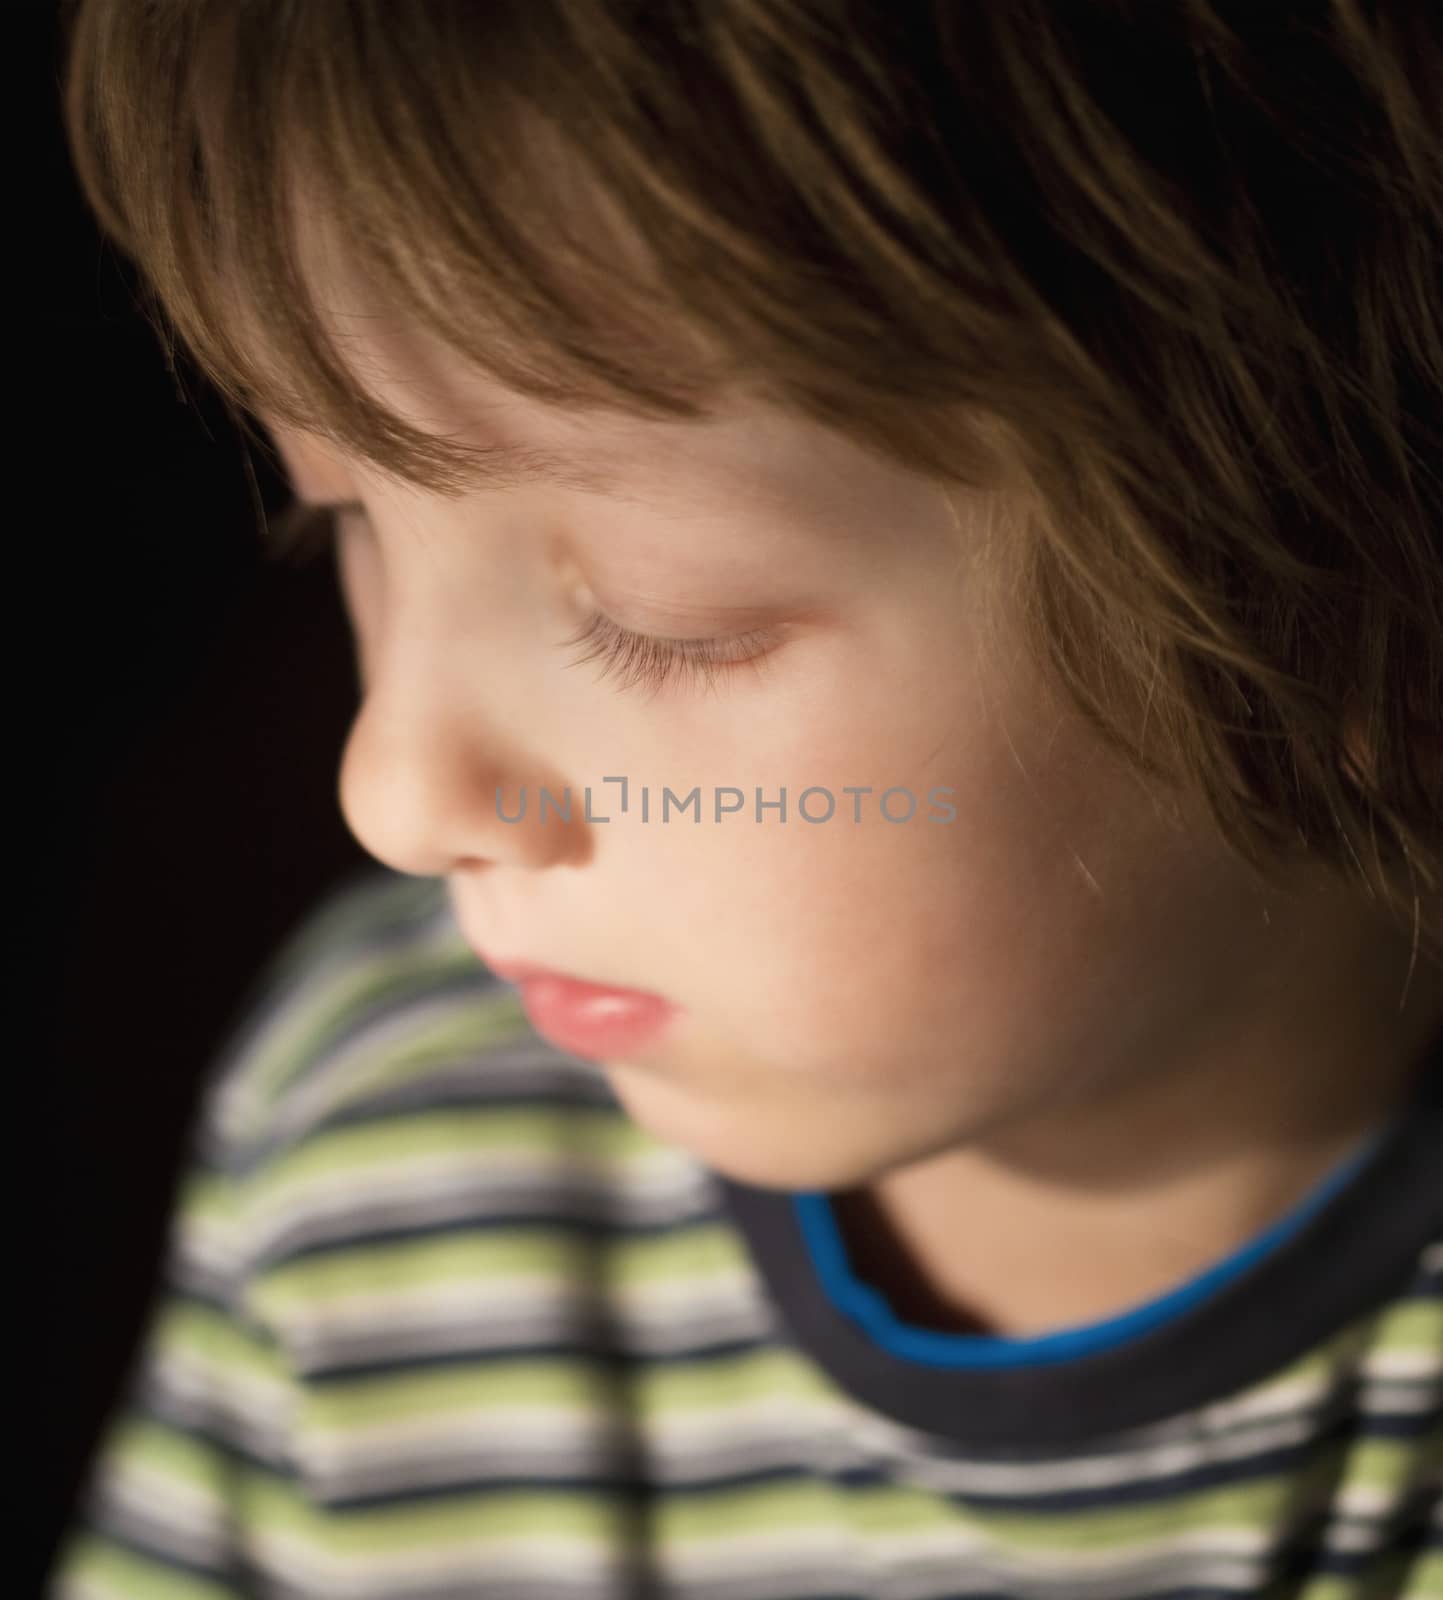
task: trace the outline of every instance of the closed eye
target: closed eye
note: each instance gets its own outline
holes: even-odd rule
[[[739,634],[703,639],[677,639],[639,633],[623,628],[602,613],[594,612],[580,632],[563,643],[581,648],[581,653],[570,665],[601,660],[603,677],[615,675],[623,688],[647,687],[653,695],[675,680],[699,682],[709,690],[731,669],[748,666],[759,673],[780,632],[776,629],[759,629]]]
[[[562,644],[580,651],[570,666],[601,662],[601,677],[614,677],[624,689],[646,689],[653,696],[671,683],[688,682],[713,690],[732,669],[749,667],[759,675],[781,634],[778,628],[754,629],[738,634],[699,639],[681,639],[640,633],[622,627],[603,613],[593,612],[581,630]],[[317,503],[297,499],[263,529],[264,549],[270,558],[292,565],[305,565],[333,549],[338,525],[344,516],[367,514],[358,501]]]

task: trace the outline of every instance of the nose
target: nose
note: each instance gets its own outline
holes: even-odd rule
[[[343,818],[363,849],[384,864],[407,875],[440,876],[491,862],[535,869],[580,861],[586,838],[584,794],[571,791],[570,820],[566,817],[567,784],[554,769],[523,748],[504,749],[505,737],[484,729],[463,708],[401,700],[374,687],[365,696],[347,737],[339,770],[338,795]]]

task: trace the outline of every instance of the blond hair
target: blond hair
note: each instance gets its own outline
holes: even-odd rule
[[[303,220],[319,215],[386,301],[499,382],[547,404],[694,419],[728,388],[756,393],[945,482],[1007,491],[1030,646],[1087,721],[1140,770],[1202,796],[1225,839],[1259,869],[1304,854],[1335,868],[1443,960],[1443,247],[1443,12],[1417,4],[1307,3],[829,3],[825,0],[413,0],[79,0],[73,4],[65,106],[74,162],[101,225],[141,269],[150,315],[234,405],[317,431],[412,482],[451,493],[467,483],[468,448],[391,413],[355,380],[303,252]]]

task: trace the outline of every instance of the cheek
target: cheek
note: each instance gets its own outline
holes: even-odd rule
[[[754,857],[744,885],[731,889],[735,923],[727,944],[741,950],[746,928],[755,929],[743,974],[746,1013],[761,1035],[791,1039],[793,1048],[808,1052],[819,1042],[843,1059],[857,1046],[863,1059],[875,1059],[875,1045],[911,1034],[920,1040],[953,1031],[977,992],[998,993],[1007,983],[1013,958],[1025,944],[1028,918],[1016,889],[1021,880],[1045,873],[1005,808],[973,805],[960,793],[950,798],[958,813],[951,822],[938,821],[922,795],[912,819],[894,824],[871,817],[864,824],[833,822],[782,842],[776,830]]]
[[[1073,1023],[1086,1035],[1147,951],[1166,961],[1170,919],[1157,914],[1188,889],[1149,830],[1151,808],[1134,785],[1111,769],[1083,726],[1057,716],[1043,700],[974,673],[968,689],[904,717],[820,720],[768,763],[767,794],[788,784],[788,821],[707,824],[657,879],[670,918],[696,934],[676,955],[675,984],[744,1057],[769,1061],[781,1072],[826,1074],[830,1081],[923,1078],[960,1054],[1003,1067],[1056,1051],[1055,1035]],[[814,825],[797,820],[792,799],[819,772],[839,801],[831,821]],[[911,789],[918,806],[908,822],[882,821],[878,795],[893,784]],[[872,784],[857,824],[841,783]],[[944,785],[955,813],[948,822],[927,793]]]
[[[1040,789],[1016,766],[1006,737],[978,716],[968,728],[961,697],[945,708],[934,699],[930,721],[870,719],[808,730],[771,754],[758,781],[770,799],[787,787],[788,820],[756,822],[754,809],[665,840],[666,851],[633,866],[651,876],[651,893],[695,939],[677,953],[676,983],[755,1045],[774,1039],[802,1058],[851,1042],[895,1040],[899,1017],[922,1035],[953,1029],[974,994],[1006,987],[1018,959],[1038,961],[1039,943],[1067,914],[1058,897],[1086,893],[1084,884],[1058,860],[1057,825]],[[809,824],[797,814],[797,797],[812,782],[829,789],[837,804],[829,820]],[[825,815],[826,796],[808,799],[809,815]],[[847,783],[872,788],[856,800],[842,791]],[[887,814],[904,820],[884,820],[881,794],[891,788]]]

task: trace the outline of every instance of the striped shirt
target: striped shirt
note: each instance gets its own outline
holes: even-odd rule
[[[1190,1282],[1112,1319],[1026,1339],[945,1333],[908,1325],[852,1270],[828,1195],[756,1189],[725,1178],[631,1123],[596,1065],[559,1052],[532,1032],[514,990],[480,965],[456,928],[443,882],[368,868],[323,899],[273,958],[210,1072],[148,1328],[50,1578],[55,1600],[890,1600],[1224,1600],[1416,1600],[1443,1596],[1443,1039],[1426,1059],[1407,1109],[1364,1141],[1285,1217]]]

